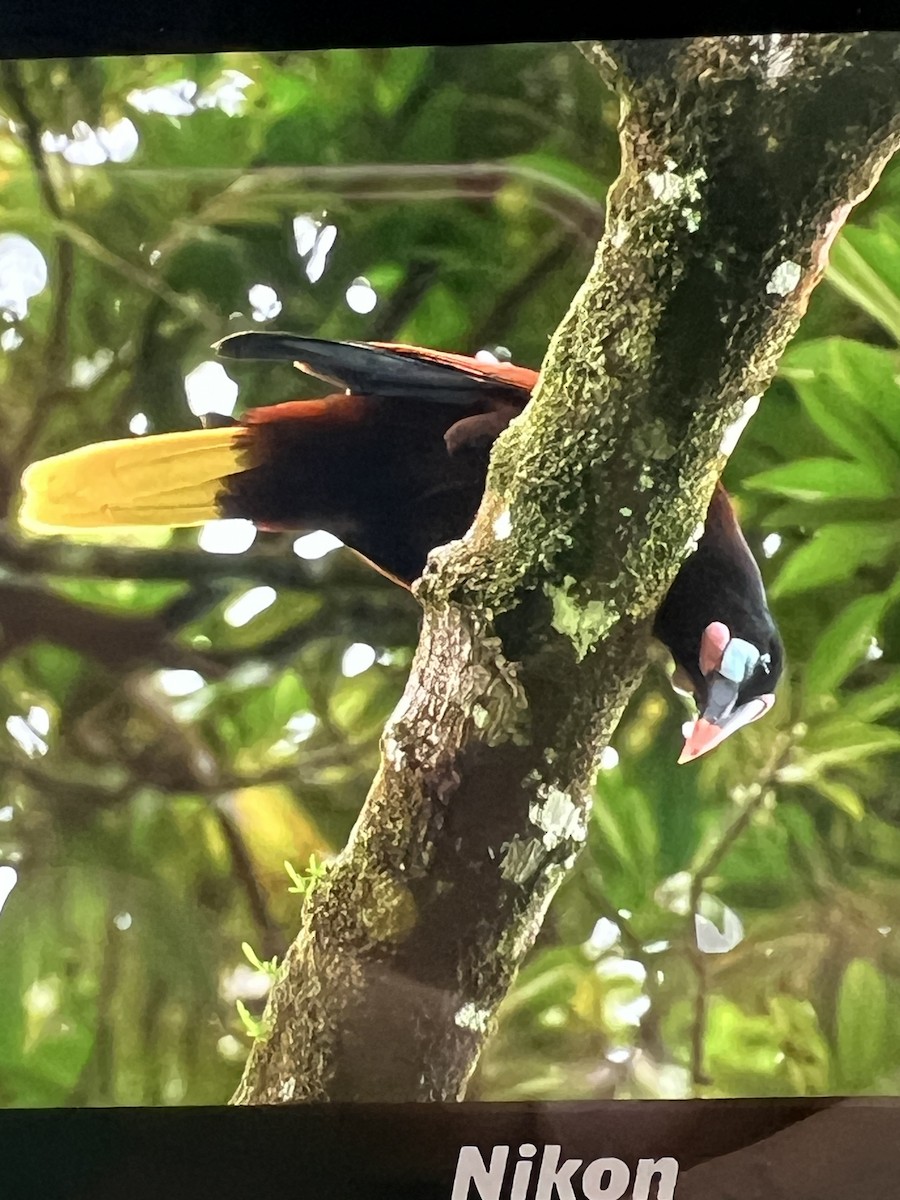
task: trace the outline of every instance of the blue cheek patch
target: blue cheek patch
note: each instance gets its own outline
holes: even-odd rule
[[[760,662],[760,652],[754,645],[740,638],[732,638],[725,649],[719,669],[718,674],[734,683],[739,685],[749,678]]]

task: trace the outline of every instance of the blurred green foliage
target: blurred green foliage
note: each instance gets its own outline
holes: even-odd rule
[[[321,864],[344,843],[376,766],[378,735],[402,688],[417,633],[415,603],[340,550],[311,561],[294,555],[291,538],[261,534],[243,555],[207,553],[194,530],[66,546],[22,541],[14,521],[19,473],[32,459],[128,431],[138,413],[151,431],[193,427],[184,378],[211,358],[210,341],[253,323],[251,287],[272,288],[283,308],[268,324],[337,337],[406,340],[466,352],[507,345],[518,362],[536,365],[590,262],[617,162],[616,104],[587,63],[566,46],[503,46],[5,64],[0,75],[0,307],[0,493],[10,520],[0,534],[0,899],[0,1105],[222,1103],[232,1093],[270,978]],[[675,767],[685,706],[668,688],[663,655],[651,668],[602,763],[588,845],[556,899],[476,1074],[469,1096],[486,1099],[900,1092],[900,804],[894,783],[900,758],[900,170],[891,167],[834,248],[832,267],[726,474],[786,638],[789,668],[775,711],[694,767]],[[308,393],[288,368],[229,367],[242,407]],[[295,217],[338,229],[320,278],[294,242]],[[48,266],[47,286],[19,294],[9,234],[29,240]],[[267,608],[240,625],[232,604],[256,586],[275,589]],[[362,275],[379,296],[371,313],[352,311],[346,290]],[[170,113],[146,111],[148,88],[165,88]]]

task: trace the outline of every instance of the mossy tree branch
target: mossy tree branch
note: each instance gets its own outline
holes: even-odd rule
[[[235,1102],[460,1098],[494,1016],[586,831],[594,766],[645,666],[651,617],[690,547],[738,428],[758,403],[825,267],[829,243],[899,142],[900,38],[864,35],[615,42],[580,47],[622,97],[622,171],[609,196],[606,230],[593,268],[553,340],[534,401],[496,445],[484,502],[466,539],[434,553],[416,591],[425,611],[422,635],[406,691],[384,734],[382,764],[348,847],[305,904],[301,929],[270,997],[267,1034],[253,1049]]]

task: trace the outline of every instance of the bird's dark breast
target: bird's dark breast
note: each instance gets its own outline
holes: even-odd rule
[[[265,528],[287,530],[327,529],[386,573],[408,584],[421,575],[429,549],[462,536],[473,520],[483,493],[490,446],[480,444],[449,455],[444,435],[460,418],[485,412],[483,403],[461,410],[460,406],[381,399],[370,401],[355,397],[336,397],[330,402],[313,402],[306,416],[261,421],[248,427],[248,459],[255,465],[228,480],[219,502],[224,516],[242,516]]]

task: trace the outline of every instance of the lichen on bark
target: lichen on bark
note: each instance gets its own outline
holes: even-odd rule
[[[494,447],[484,502],[466,538],[434,552],[415,591],[423,606],[423,631],[406,691],[384,734],[381,766],[349,844],[304,906],[302,926],[267,1006],[269,1034],[254,1046],[235,1102],[461,1098],[495,1013],[585,835],[595,763],[645,667],[652,614],[698,535],[715,480],[736,440],[736,430],[756,406],[824,268],[829,243],[898,143],[898,38],[886,35],[773,37],[594,43],[581,47],[622,98],[622,170],[609,196],[606,232],[589,275],[552,341],[534,399]]]

